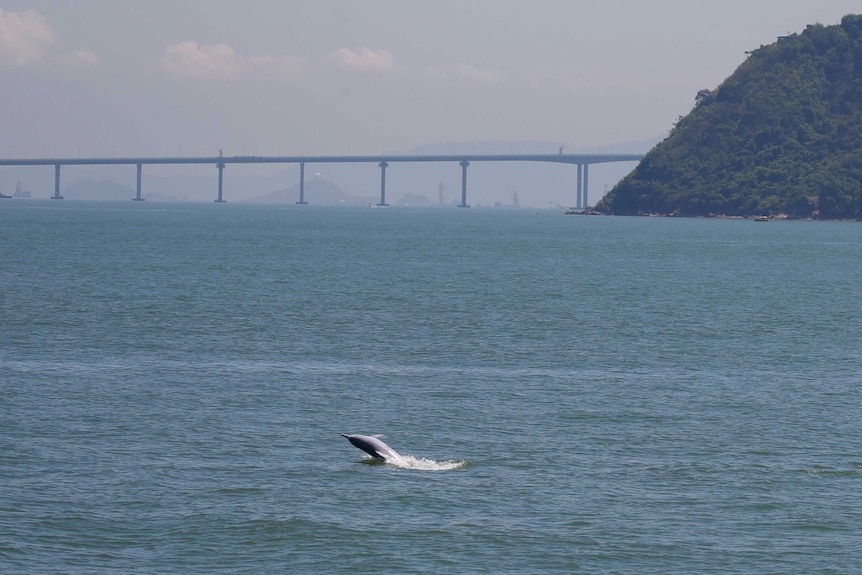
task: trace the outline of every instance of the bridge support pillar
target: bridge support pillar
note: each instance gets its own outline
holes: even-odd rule
[[[226,165],[222,162],[217,163],[218,173],[218,196],[214,203],[225,203],[225,200],[223,198],[223,170]]]
[[[471,207],[466,203],[467,185],[467,168],[469,165],[469,161],[463,159],[460,163],[462,170],[461,202],[458,207],[465,208]]]
[[[577,190],[576,209],[584,210],[589,207],[588,192],[588,163],[578,163],[577,186]]]
[[[300,162],[300,181],[299,196],[299,200],[295,203],[301,205],[305,205],[308,203],[304,199],[304,174],[305,162]]]
[[[142,164],[137,162],[137,177],[136,196],[132,201],[146,201],[141,195],[142,188],[141,184],[142,180]]]
[[[583,164],[579,163],[577,165],[577,192],[575,208],[578,209],[583,209],[582,197],[583,168]]]
[[[377,206],[389,206],[385,201],[385,177],[386,169],[388,166],[388,162],[382,161],[378,164],[381,169],[381,183],[380,200]]]
[[[55,189],[54,194],[50,199],[64,199],[62,195],[60,195],[60,170],[61,164],[57,163],[55,165]]]
[[[589,207],[588,190],[588,172],[589,164],[584,164],[583,177],[583,204],[582,209],[586,209]]]

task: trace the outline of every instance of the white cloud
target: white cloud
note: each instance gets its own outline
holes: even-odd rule
[[[89,50],[83,49],[79,49],[59,56],[59,60],[62,65],[67,68],[75,68],[77,69],[97,66],[100,62],[100,59],[97,54]]]
[[[301,59],[289,56],[263,56],[259,57],[252,57],[244,59],[244,68],[247,72],[264,74],[268,76],[286,80],[294,80],[298,78],[303,67],[303,63]]]
[[[458,82],[478,86],[493,86],[502,84],[512,79],[512,72],[498,67],[484,68],[464,63],[460,63],[454,66],[429,66],[424,68],[421,73],[422,80],[434,84]]]
[[[585,67],[563,66],[551,67],[532,67],[520,71],[518,76],[521,84],[535,91],[541,91],[548,90],[552,91],[561,90],[570,94],[580,93],[591,86],[594,91],[601,82],[595,76],[594,72],[590,69]]]
[[[237,75],[241,70],[241,60],[232,47],[226,44],[218,44],[206,46],[201,46],[192,40],[166,47],[159,64],[164,72],[179,78],[227,78]]]
[[[500,68],[482,68],[463,63],[456,65],[456,73],[461,79],[470,83],[482,85],[497,85],[507,80],[509,76],[508,72]]]
[[[357,52],[346,48],[342,48],[330,54],[330,59],[337,63],[342,68],[358,72],[380,72],[387,71],[393,68],[394,64],[394,57],[388,50],[373,50],[364,48]]]
[[[41,62],[57,41],[56,36],[53,29],[44,17],[38,12],[31,10],[20,12],[14,12],[6,11],[0,8],[0,66],[9,66],[18,67]]]
[[[229,44],[200,45],[196,42],[189,40],[169,46],[165,49],[157,65],[160,71],[176,78],[188,80],[209,80],[228,81],[246,77],[266,78],[282,80],[296,80],[305,72],[311,71],[303,60],[298,57],[265,55],[261,56],[246,56],[239,53]],[[394,57],[386,50],[363,49],[357,52],[342,47],[323,59],[320,63],[333,62],[338,68],[358,73],[388,71],[394,67]]]
[[[166,48],[159,62],[159,67],[164,72],[179,79],[208,79],[227,80],[250,74],[262,74],[289,80],[296,77],[302,64],[299,59],[287,56],[278,57],[272,56],[261,56],[249,57],[238,54],[234,48],[227,44],[199,45],[193,41],[185,41]]]
[[[421,72],[421,78],[432,83],[439,83],[445,81],[449,75],[447,70],[440,66],[426,66]]]

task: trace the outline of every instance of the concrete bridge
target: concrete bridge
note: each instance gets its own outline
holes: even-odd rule
[[[297,204],[306,204],[304,196],[305,164],[348,163],[376,163],[381,171],[381,181],[379,206],[387,206],[385,194],[386,170],[390,163],[425,162],[449,162],[458,163],[462,169],[461,202],[458,207],[467,207],[467,169],[471,162],[550,162],[577,165],[577,209],[583,209],[589,206],[588,193],[588,169],[591,164],[614,162],[636,162],[644,158],[642,154],[471,154],[445,155],[380,155],[358,156],[223,156],[220,149],[219,156],[203,157],[150,157],[94,158],[14,159],[0,159],[0,166],[55,166],[55,190],[52,199],[64,199],[60,193],[60,175],[62,166],[85,165],[137,165],[137,187],[134,201],[144,201],[142,194],[142,166],[147,165],[186,164],[211,164],[218,168],[218,194],[215,203],[224,203],[223,186],[223,170],[229,164],[298,164],[300,168],[300,189]]]

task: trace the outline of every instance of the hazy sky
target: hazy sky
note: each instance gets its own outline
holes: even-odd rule
[[[859,0],[426,0],[260,0],[224,2],[220,0],[7,0],[0,2],[0,155],[14,157],[208,155],[223,147],[226,155],[372,154],[408,150],[423,144],[494,140],[559,142],[578,149],[653,138],[665,134],[678,116],[690,112],[697,90],[715,87],[745,59],[744,52],[775,41],[778,35],[802,31],[808,23],[837,24],[843,15],[862,11]]]

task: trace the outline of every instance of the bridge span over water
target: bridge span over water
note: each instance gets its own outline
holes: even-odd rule
[[[379,206],[387,206],[385,194],[386,170],[390,163],[427,162],[445,162],[458,163],[462,168],[461,199],[460,207],[469,207],[467,200],[467,169],[471,162],[547,162],[577,165],[577,208],[582,209],[588,207],[588,169],[591,164],[615,162],[635,162],[643,159],[643,154],[466,154],[440,155],[377,155],[355,156],[223,156],[220,150],[219,156],[193,157],[145,157],[105,158],[0,159],[0,166],[55,166],[55,189],[52,199],[64,199],[60,192],[60,175],[62,166],[101,165],[137,165],[137,186],[134,201],[144,201],[142,194],[142,169],[144,165],[188,164],[211,164],[218,168],[218,193],[215,203],[224,203],[223,186],[223,169],[230,164],[298,164],[300,169],[300,182],[298,204],[306,204],[304,193],[304,170],[306,164],[349,163],[376,163],[381,170],[381,178]]]

